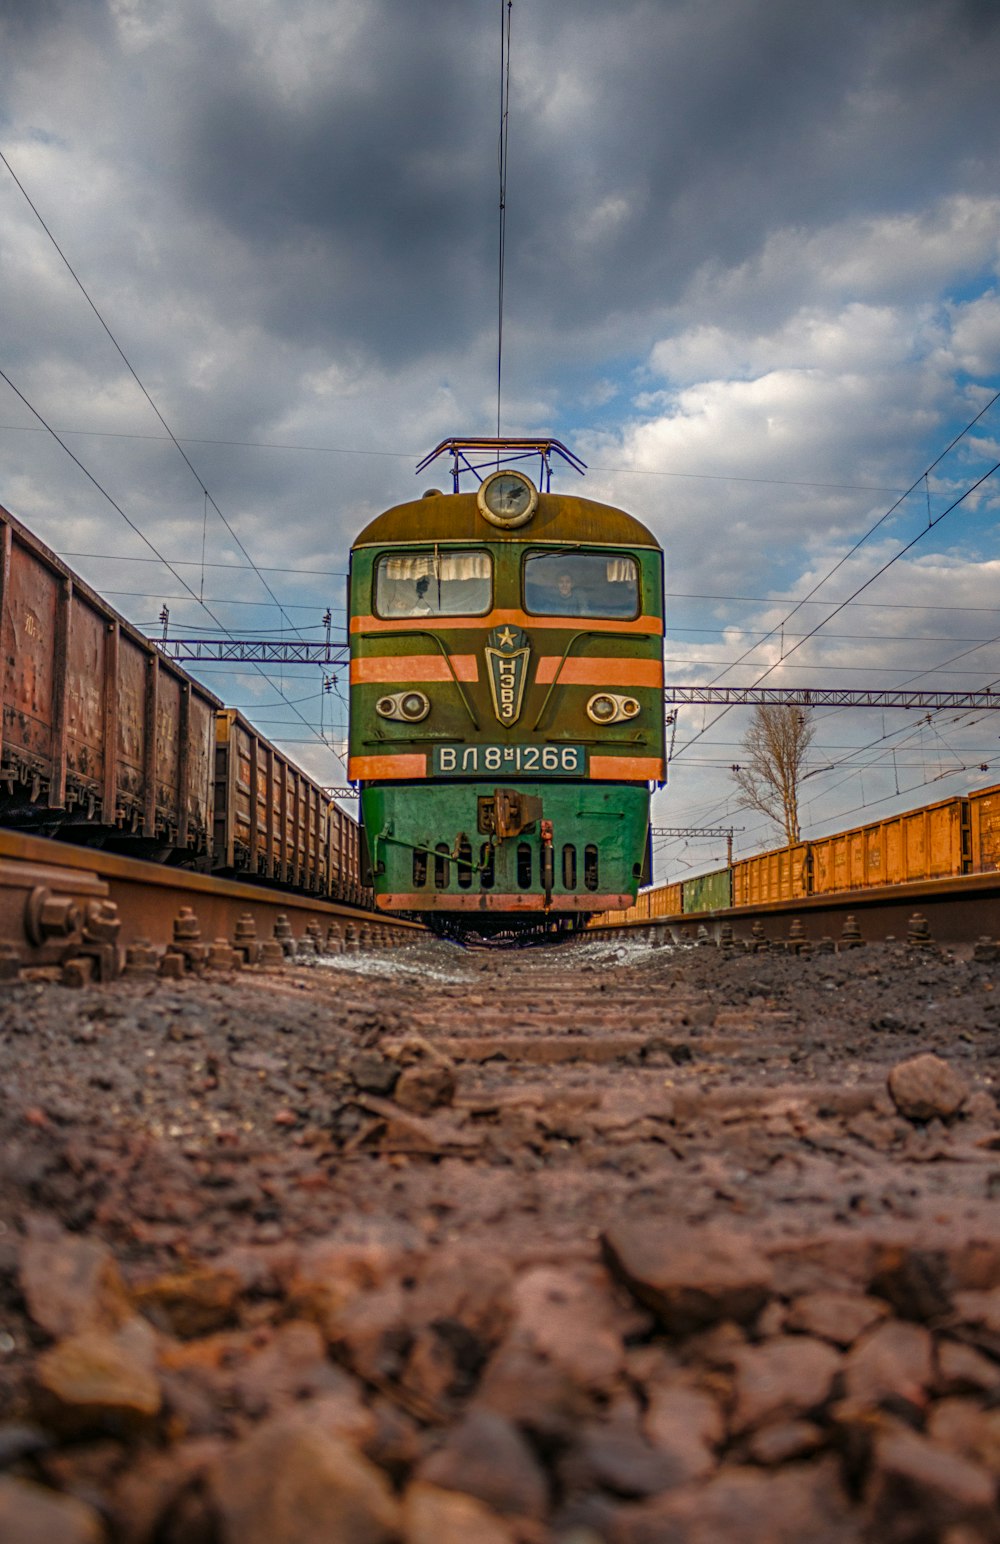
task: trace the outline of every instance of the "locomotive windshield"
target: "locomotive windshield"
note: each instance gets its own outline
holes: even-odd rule
[[[542,615],[620,619],[634,618],[639,612],[638,566],[635,559],[627,554],[592,553],[577,550],[570,552],[534,551],[526,554],[524,566],[524,604],[527,611]]]
[[[404,554],[385,554],[377,560],[375,571],[375,612],[384,618],[411,618],[485,614],[492,606],[492,570],[490,554],[484,551],[443,551],[433,548]]]

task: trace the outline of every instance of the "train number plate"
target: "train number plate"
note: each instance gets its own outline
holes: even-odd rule
[[[535,777],[580,777],[586,774],[586,754],[584,746],[564,745],[512,745],[487,744],[475,745],[434,746],[433,754],[433,776],[517,775]]]

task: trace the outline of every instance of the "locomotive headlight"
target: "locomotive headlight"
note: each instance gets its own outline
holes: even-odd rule
[[[375,704],[375,712],[383,718],[414,723],[419,722],[426,718],[430,711],[431,704],[429,699],[423,692],[410,691],[380,697]]]
[[[587,712],[592,721],[603,724],[613,722],[617,715],[617,704],[614,698],[605,694],[599,694],[591,698],[587,705]]]
[[[589,699],[586,709],[588,715],[593,722],[599,725],[608,725],[629,720],[638,715],[641,710],[641,705],[636,698],[610,693],[597,693]]]
[[[430,709],[429,699],[421,692],[407,692],[399,699],[399,709],[402,717],[411,722],[417,722],[426,717]]]

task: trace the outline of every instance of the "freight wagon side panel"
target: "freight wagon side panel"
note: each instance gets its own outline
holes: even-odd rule
[[[730,867],[707,874],[690,878],[682,882],[682,912],[691,913],[728,909],[732,906],[732,875]]]
[[[212,774],[215,738],[215,701],[202,694],[196,683],[190,690],[188,706],[187,752],[188,760],[184,783],[182,814],[186,813],[186,828],[182,819],[181,828],[182,844],[200,853],[207,852],[213,825],[212,795],[213,789]]]
[[[876,887],[887,883],[885,861],[886,833],[885,822],[881,821],[863,829],[864,848],[861,884],[871,887]]]
[[[798,898],[808,893],[807,844],[801,843],[791,848],[787,847],[740,860],[733,867],[733,896],[735,905],[752,905]]]
[[[962,837],[961,800],[953,799],[902,816],[904,880],[917,880],[957,874],[962,871]]]
[[[928,859],[927,826],[926,812],[922,810],[902,816],[901,821],[903,832],[903,859],[904,863],[903,876],[905,881],[922,879],[926,876]]]
[[[810,844],[812,879],[812,893],[817,894],[829,893],[834,887],[833,849],[829,838],[814,839]]]
[[[329,893],[334,899],[344,896],[346,881],[344,871],[344,813],[335,802],[330,802],[327,821],[328,843],[328,860],[327,864]]]
[[[962,874],[964,865],[966,843],[964,839],[966,821],[962,818],[966,813],[967,800],[956,797],[936,806],[931,806],[927,812],[927,877],[936,878]]]
[[[273,752],[269,744],[258,740],[254,778],[253,818],[256,831],[251,833],[254,844],[254,865],[257,872],[268,878],[275,877],[275,835],[276,831],[271,793],[273,780]]]
[[[175,832],[180,820],[180,786],[181,750],[187,715],[180,679],[155,662],[151,668],[157,675],[155,686],[154,820],[157,827]]]
[[[650,917],[676,916],[682,914],[682,885],[679,881],[657,887],[649,892],[650,900]]]
[[[1000,787],[995,786],[972,794],[970,801],[971,838],[972,850],[971,864],[974,872],[991,872],[1000,869]]]
[[[131,825],[135,824],[144,807],[145,771],[147,732],[147,695],[148,655],[128,635],[122,634],[119,641],[117,692],[116,779],[117,803],[122,817]],[[105,819],[110,821],[110,814],[106,811]]]
[[[60,578],[14,536],[12,541],[5,526],[5,539],[10,541],[10,555],[4,590],[2,624],[3,706],[3,754],[6,765],[23,768],[34,775],[47,777],[51,765],[55,671],[57,647],[57,613]]]
[[[75,593],[69,626],[66,701],[66,768],[68,801],[75,803],[81,794],[96,801],[103,796],[106,765],[107,688],[114,627],[84,598]]]

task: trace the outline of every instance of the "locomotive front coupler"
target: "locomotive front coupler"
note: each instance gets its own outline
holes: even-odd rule
[[[540,822],[541,850],[541,876],[544,893],[546,910],[550,907],[552,902],[552,892],[554,884],[554,861],[553,824],[551,820],[543,819]]]

